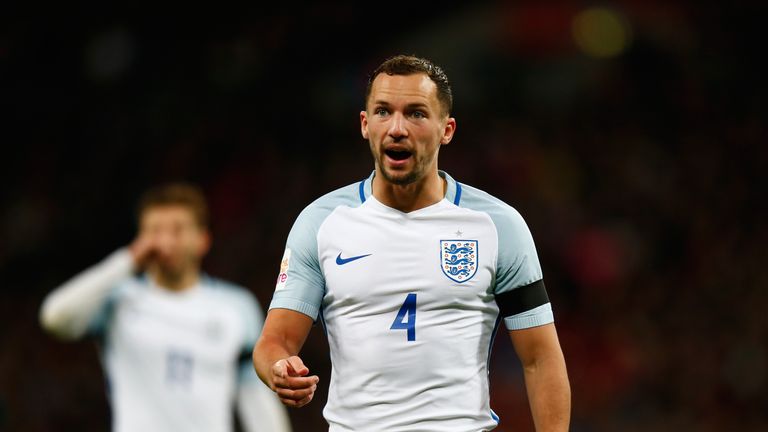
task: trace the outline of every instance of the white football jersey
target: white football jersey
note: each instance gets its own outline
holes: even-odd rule
[[[332,431],[478,431],[496,428],[498,417],[491,411],[489,396],[488,357],[499,319],[498,297],[510,292],[513,314],[503,316],[508,329],[523,329],[553,322],[553,316],[541,282],[542,274],[531,235],[521,216],[513,208],[486,193],[457,182],[441,170],[448,186],[444,200],[407,214],[381,204],[371,193],[372,175],[364,181],[337,190],[313,202],[298,217],[290,233],[270,308],[288,308],[323,321],[329,342],[332,367],[328,401],[323,413]],[[528,296],[518,297],[515,292],[542,291],[546,300],[531,303]]]
[[[236,384],[238,379],[257,379],[249,361],[240,362],[241,355],[249,353],[259,334],[263,320],[261,310],[253,296],[244,289],[204,275],[197,286],[181,292],[174,292],[158,287],[144,276],[127,278],[114,289],[109,300],[91,325],[90,332],[102,335],[102,356],[108,379],[107,385],[113,413],[113,430],[118,432],[139,431],[192,431],[223,432],[232,430]]]

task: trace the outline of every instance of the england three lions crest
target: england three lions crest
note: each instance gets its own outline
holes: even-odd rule
[[[477,273],[478,253],[478,240],[440,240],[441,260],[441,267],[444,274],[450,279],[461,284],[471,279]]]

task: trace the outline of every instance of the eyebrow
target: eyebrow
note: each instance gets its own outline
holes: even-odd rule
[[[407,110],[408,109],[420,109],[429,110],[429,106],[426,104],[419,102],[416,103],[411,103],[406,105]],[[389,107],[391,104],[385,101],[381,100],[377,100],[373,102],[373,106],[378,106]]]

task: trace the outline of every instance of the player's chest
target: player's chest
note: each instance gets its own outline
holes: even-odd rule
[[[432,217],[410,218],[387,215],[346,215],[328,226],[318,237],[318,250],[320,263],[326,282],[326,300],[339,301],[376,301],[378,297],[411,292],[419,292],[437,297],[455,296],[473,298],[487,294],[494,277],[495,259],[498,246],[497,234],[489,219],[478,215],[456,214],[447,213]]]
[[[143,292],[137,292],[121,301],[117,307],[114,318],[114,340],[128,347],[132,347],[144,352],[166,352],[170,347],[192,353],[201,360],[213,362],[228,361],[238,353],[242,332],[241,324],[236,320],[236,314],[229,313],[204,300],[180,301]]]

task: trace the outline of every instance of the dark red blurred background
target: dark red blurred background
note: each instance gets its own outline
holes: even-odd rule
[[[0,161],[0,431],[104,431],[110,424],[101,368],[93,341],[63,344],[42,333],[36,320],[40,301],[53,287],[133,239],[135,201],[146,187],[169,180],[190,180],[202,185],[211,202],[215,245],[204,266],[208,272],[249,287],[267,307],[288,230],[299,211],[319,195],[367,176],[374,167],[357,123],[367,74],[386,57],[402,52],[426,56],[444,67],[453,83],[458,131],[451,145],[442,149],[440,167],[458,179],[504,199],[525,216],[537,244],[573,386],[573,431],[755,431],[768,429],[768,271],[767,185],[765,50],[767,9],[758,4],[642,1],[579,2],[573,1],[413,5],[409,3],[316,5],[287,1],[273,6],[253,5],[245,9],[216,4],[152,10],[139,5],[55,6],[52,10],[7,4],[0,19]],[[494,346],[492,362],[492,407],[501,417],[500,431],[532,430],[520,368],[508,338],[502,333]],[[330,367],[323,332],[315,328],[305,348],[305,361],[326,382]],[[321,413],[327,389],[310,406],[291,414],[296,432],[327,430]]]

